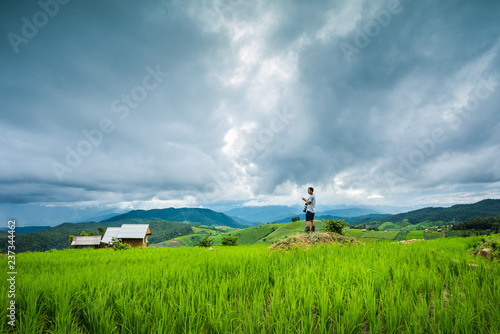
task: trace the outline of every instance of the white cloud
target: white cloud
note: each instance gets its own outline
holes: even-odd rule
[[[4,202],[133,207],[196,206],[219,201],[238,201],[250,205],[273,204],[295,205],[310,184],[315,187],[321,203],[366,203],[408,205],[460,202],[499,195],[499,96],[497,85],[468,118],[453,124],[481,80],[500,80],[498,56],[500,4],[458,1],[451,16],[447,4],[416,1],[403,2],[404,9],[348,63],[338,45],[341,40],[349,41],[388,3],[384,1],[278,2],[233,0],[199,1],[189,2],[177,1],[155,4],[128,2],[120,6],[89,1],[66,11],[21,49],[21,57],[4,51],[0,68],[4,75],[1,80],[0,152],[1,198]],[[116,129],[59,183],[50,162],[65,162],[68,147],[75,149],[84,137],[81,130],[97,128],[102,118],[111,118]],[[170,75],[122,120],[110,108],[111,103],[141,86],[146,67],[158,64]],[[19,19],[8,10],[0,11],[6,29],[18,30]],[[400,175],[402,159],[411,160],[412,154],[424,156],[408,174]],[[422,145],[441,127],[445,138],[426,153]],[[13,3],[17,14],[26,11],[26,3]]]

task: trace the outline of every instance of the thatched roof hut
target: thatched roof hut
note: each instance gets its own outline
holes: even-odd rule
[[[132,247],[147,247],[147,236],[152,234],[148,224],[124,224],[120,227],[111,227],[107,228],[106,232],[101,242],[108,244],[112,244],[112,239],[115,238],[121,239],[124,243],[128,244]]]
[[[101,240],[101,236],[75,236],[72,241],[71,246],[73,246],[76,248],[97,248],[100,244]]]
[[[105,233],[101,241],[101,243],[104,243],[109,245],[112,244],[112,238],[117,237],[118,237],[118,234],[121,228],[122,227],[111,227],[107,228]]]
[[[117,238],[121,239],[124,243],[128,244],[132,247],[147,247],[147,236],[152,234],[149,227],[149,224],[123,224],[120,229],[118,233]]]

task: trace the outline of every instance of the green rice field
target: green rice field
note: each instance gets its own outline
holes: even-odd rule
[[[132,249],[123,251],[103,250],[70,250],[16,255],[17,277],[15,298],[17,325],[14,330],[6,323],[7,307],[0,308],[0,332],[31,333],[498,333],[500,329],[500,264],[470,255],[468,248],[481,237],[466,238],[448,238],[404,244],[385,242],[344,247],[328,245],[269,252],[266,245],[219,247],[212,250],[197,247]],[[1,284],[0,304],[8,305],[7,285]],[[0,279],[6,283],[7,275],[4,269]],[[2,255],[2,265],[7,268],[7,257]]]
[[[388,232],[380,231],[369,231],[364,233],[359,237],[364,238],[371,238],[384,239],[391,240],[395,238],[398,234],[400,232],[396,231],[386,231]]]
[[[348,230],[344,232],[344,234],[353,237],[358,238],[362,236],[362,235],[367,232],[362,232],[362,230],[358,229],[348,229]]]
[[[416,231],[409,231],[407,235],[406,240],[419,239],[424,239],[424,232],[423,230],[420,230]]]

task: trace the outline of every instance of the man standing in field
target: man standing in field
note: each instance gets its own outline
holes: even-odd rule
[[[314,219],[315,211],[315,207],[316,201],[314,193],[313,195],[314,190],[311,186],[308,189],[309,198],[308,199],[302,198],[306,203],[305,211],[306,213],[306,232],[310,234],[314,233],[315,231]]]

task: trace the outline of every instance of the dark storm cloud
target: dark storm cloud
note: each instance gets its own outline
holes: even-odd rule
[[[164,14],[157,12],[157,4],[150,3],[140,7],[120,2],[101,4],[83,2],[74,1],[64,6],[60,5],[58,14],[26,44],[18,45],[18,54],[5,46],[3,56],[11,62],[3,64],[2,103],[5,108],[2,114],[2,127],[5,135],[3,183],[16,178],[19,183],[15,191],[10,189],[4,193],[3,201],[40,201],[37,189],[43,194],[44,184],[56,182],[58,178],[52,167],[54,161],[69,168],[70,172],[64,173],[64,182],[52,189],[56,194],[46,194],[45,201],[85,200],[101,191],[114,191],[128,193],[141,192],[141,188],[149,188],[150,195],[173,187],[202,185],[196,163],[210,164],[211,157],[195,146],[200,142],[208,146],[209,139],[224,135],[210,133],[217,130],[216,120],[206,121],[216,103],[210,88],[203,82],[207,70],[200,57],[208,56],[218,48],[217,36],[204,36],[189,18],[170,4],[163,6]],[[73,153],[78,150],[78,144],[88,139],[82,132],[92,133],[100,127],[102,119],[111,120],[113,131],[93,139],[100,144],[89,148],[92,152],[87,156],[80,155],[81,163],[68,166],[67,159],[78,162]],[[127,106],[123,96],[130,95],[135,87],[142,86],[146,75],[151,75],[151,70],[169,73],[169,77],[161,77],[156,88],[152,90],[144,100]],[[9,16],[3,30],[21,34],[24,16],[29,19],[41,8],[36,6],[18,6]],[[68,184],[75,184],[81,191],[68,196]],[[206,125],[212,125],[212,129],[198,130]],[[149,78],[148,85],[156,84],[154,78]],[[82,146],[82,151],[89,152],[88,146]],[[33,186],[26,187],[25,182]]]
[[[498,133],[499,115],[494,111],[499,102],[496,84],[499,72],[497,11],[498,5],[492,2],[484,2],[482,7],[456,1],[453,5],[422,2],[401,2],[398,14],[392,16],[391,22],[363,48],[348,61],[338,44],[343,42],[356,46],[355,39],[374,16],[368,15],[359,21],[352,32],[325,45],[319,40],[313,42],[299,55],[300,81],[308,87],[307,104],[301,118],[304,126],[300,134],[303,144],[294,148],[301,153],[291,160],[292,152],[284,158],[278,151],[259,162],[263,170],[271,170],[264,182],[268,188],[283,181],[283,176],[300,184],[311,182],[322,184],[332,182],[335,175],[347,172],[344,178],[349,187],[368,189],[374,184],[372,191],[381,192],[396,184],[407,183],[425,184],[431,176],[426,169],[427,164],[451,174],[442,179],[443,183],[498,182],[498,177],[475,165],[468,164],[456,174],[448,165],[447,154],[465,161],[475,156],[473,152],[484,146],[492,148],[489,153],[496,151],[490,137]],[[460,105],[474,98],[474,91],[486,81],[488,87],[480,88],[484,96],[474,114],[460,121]],[[448,113],[455,114],[458,119],[450,123],[442,118]],[[497,159],[490,155],[490,161]]]
[[[173,200],[192,205],[221,200],[247,200],[279,195],[285,205],[297,189],[313,182],[332,201],[350,196],[360,201],[384,198],[390,203],[407,200],[418,191],[421,204],[431,190],[441,186],[440,195],[461,200],[462,193],[498,195],[499,117],[499,29],[500,4],[496,1],[403,1],[257,2],[235,1],[115,1],[105,2],[41,0],[59,10],[25,43],[14,45],[11,32],[23,37],[23,26],[44,9],[37,2],[2,3],[1,97],[1,201],[14,203],[65,202],[122,203]]]

